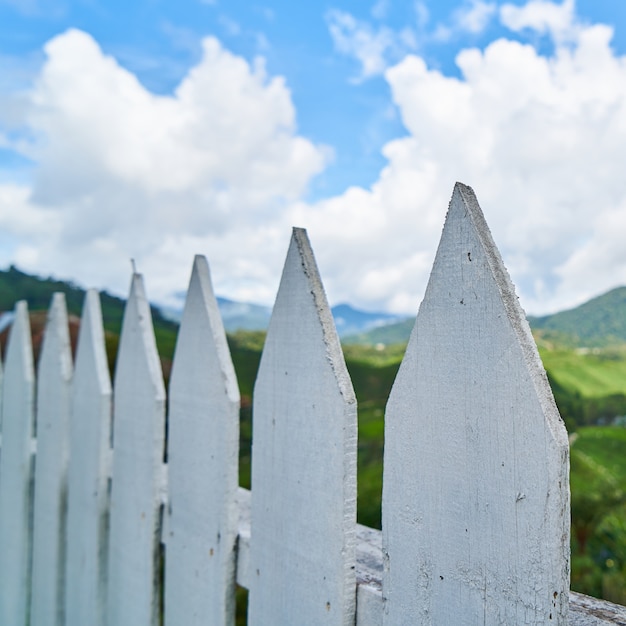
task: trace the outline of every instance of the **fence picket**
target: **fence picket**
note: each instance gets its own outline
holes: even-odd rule
[[[134,274],[124,315],[115,374],[112,489],[111,497],[109,563],[107,602],[107,621],[110,626],[155,626],[159,622],[160,512],[162,493],[165,416],[165,393],[160,363],[157,352],[150,309],[145,293],[141,275]]]
[[[177,342],[170,380],[168,431],[168,461],[169,519],[166,543],[165,598],[165,624],[171,626],[233,623],[238,510],[237,506],[239,427],[239,391],[221,318],[211,284],[209,268],[205,257],[196,256]]]
[[[0,463],[1,465],[2,447],[2,423],[3,417],[2,413],[3,395],[4,366],[3,368],[1,357],[0,360]]]
[[[409,623],[471,625],[539,623],[565,624],[567,620],[569,560],[568,440],[526,320],[472,190],[458,183],[454,190],[429,284],[403,361],[391,393],[386,414],[383,488],[384,602],[384,625]]]
[[[3,448],[0,465],[0,624],[22,625],[27,623],[29,615],[30,578],[32,558],[32,503],[34,414],[34,368],[28,308],[24,300],[16,304],[14,321],[10,332],[6,355],[3,385],[2,428]]]
[[[64,626],[64,595],[68,448],[72,369],[72,361],[67,312],[64,293],[55,293],[52,299],[39,360],[37,376],[37,454],[35,468],[34,507],[33,554],[31,616],[31,625],[36,625]]]
[[[103,626],[106,584],[108,500],[108,482],[111,436],[111,397],[112,393],[105,348],[100,300],[97,290],[89,290],[85,296],[77,347],[72,397],[72,413],[70,423],[70,457],[68,467],[67,569],[66,575],[65,614],[66,626]]]
[[[294,229],[265,343],[254,393],[253,415],[251,577],[248,615],[250,625],[285,624],[355,624],[356,401],[330,311],[306,233],[303,229]]]

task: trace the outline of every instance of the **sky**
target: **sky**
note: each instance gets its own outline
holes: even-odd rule
[[[126,295],[134,259],[151,301],[181,307],[195,253],[207,255],[216,293],[232,299],[270,305],[274,300],[293,225],[307,228],[331,305],[345,301],[361,309],[414,315],[423,296],[454,184],[458,180],[473,187],[526,312],[539,315],[575,306],[626,281],[626,3],[613,0],[369,0],[287,1],[197,0],[0,0],[0,268],[13,264],[24,271]]]

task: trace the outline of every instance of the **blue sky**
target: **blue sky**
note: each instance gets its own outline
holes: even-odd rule
[[[27,271],[53,275],[124,293],[132,256],[146,276],[148,292],[156,301],[173,304],[186,282],[194,252],[208,255],[217,291],[228,297],[272,303],[291,225],[307,226],[332,303],[347,301],[365,308],[415,313],[424,289],[454,179],[473,185],[524,305],[533,314],[570,306],[626,280],[626,256],[621,243],[626,222],[626,183],[621,177],[622,134],[626,132],[626,5],[612,0],[450,1],[294,2],[201,1],[0,0],[0,266],[14,262]]]

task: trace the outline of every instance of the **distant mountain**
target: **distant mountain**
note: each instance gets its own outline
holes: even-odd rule
[[[404,320],[404,316],[378,312],[367,312],[356,309],[347,304],[340,304],[331,308],[338,333],[341,338],[346,337],[360,333],[373,332],[376,330],[381,330]]]
[[[616,344],[626,344],[626,287],[618,287],[575,308],[542,317],[529,316],[529,322],[534,333],[541,338],[566,347],[604,347]],[[5,271],[0,270],[0,313],[12,311],[17,300],[26,299],[31,310],[47,310],[54,292],[65,292],[69,314],[80,315],[85,291],[72,283],[29,275],[11,266]],[[363,311],[346,304],[331,307],[339,335],[346,343],[383,344],[406,343],[414,324],[414,317],[407,318],[385,313]],[[226,330],[230,332],[238,330],[266,330],[271,314],[271,308],[256,304],[238,302],[218,297],[218,302]],[[106,292],[100,293],[105,328],[115,333],[120,330],[125,301]],[[152,313],[159,343],[167,335],[169,345],[175,336],[176,323],[180,318],[181,311],[163,310],[153,305]],[[2,323],[8,323],[11,316],[6,316]]]
[[[266,330],[271,316],[272,308],[256,304],[239,302],[220,297],[216,297],[226,332],[232,332],[238,330]]]
[[[581,347],[604,347],[616,343],[626,343],[626,287],[618,287],[575,308],[545,316],[528,318],[532,329],[565,342]]]
[[[377,344],[389,345],[407,343],[411,332],[415,323],[415,317],[407,318],[400,321],[377,327],[369,331],[359,333],[351,334],[343,338],[343,342],[352,344],[356,344],[379,345]]]
[[[368,312],[357,309],[347,304],[340,304],[331,308],[337,330],[340,337],[344,337],[366,332],[376,329],[382,329],[404,319],[402,316],[379,312]],[[271,307],[250,303],[238,302],[221,297],[217,297],[218,304],[226,332],[233,332],[239,330],[267,330],[272,311]],[[179,322],[183,311],[171,309],[161,309],[166,317]]]
[[[37,277],[23,272],[12,265],[6,270],[0,270],[0,312],[12,311],[17,300],[26,300],[30,311],[48,310],[54,292],[61,292],[65,294],[67,307],[70,314],[80,316],[85,294],[85,290],[69,282],[48,278]],[[121,325],[125,304],[125,300],[103,291],[100,296],[104,325],[106,329],[115,332],[119,332]],[[153,321],[168,327],[173,323],[165,319],[158,308],[152,306]]]
[[[542,317],[528,316],[528,320],[533,332],[545,339],[567,347],[605,347],[617,343],[621,344],[626,343],[626,287],[618,287],[575,308]],[[410,319],[365,332],[345,337],[345,341],[351,343],[380,344],[407,343],[414,324],[414,317]]]

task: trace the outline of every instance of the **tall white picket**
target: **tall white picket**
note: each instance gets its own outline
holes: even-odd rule
[[[115,373],[112,488],[111,497],[107,619],[109,626],[155,626],[159,620],[159,585],[160,507],[162,495],[165,412],[165,389],[153,329],[150,309],[145,293],[141,276],[135,273],[125,310]]]
[[[2,446],[2,405],[3,387],[4,369],[0,358],[0,462],[1,464]]]
[[[76,355],[76,363],[73,384],[70,430],[70,455],[68,473],[67,565],[66,569],[65,616],[67,626],[104,626],[107,552],[108,490],[111,438],[111,386],[106,355],[100,301],[97,290],[89,290],[85,295]]]
[[[468,186],[456,184],[428,287],[403,361],[389,399],[386,416],[383,484],[384,624],[452,624],[456,626],[510,624],[567,624],[569,577],[569,506],[567,437],[527,323],[474,194]]]
[[[249,619],[250,625],[287,624],[354,624],[355,614],[356,438],[356,401],[330,311],[305,230],[294,229],[265,343],[254,394],[253,431]]]
[[[238,511],[236,499],[238,487],[239,413],[239,391],[221,318],[211,284],[209,268],[205,257],[196,256],[177,342],[170,380],[168,430],[168,461],[169,519],[166,543],[165,596],[165,622],[166,626],[222,625],[234,622],[234,599]]]
[[[28,622],[30,596],[30,576],[32,560],[32,498],[34,430],[34,373],[32,347],[28,309],[25,300],[16,303],[14,320],[10,333],[6,355],[3,385],[2,424],[3,449],[0,464],[0,624],[20,626]]]
[[[64,626],[64,595],[68,449],[72,370],[72,361],[67,312],[64,293],[55,293],[52,299],[39,360],[37,380],[37,453],[35,469],[33,551],[31,622],[32,626]]]

